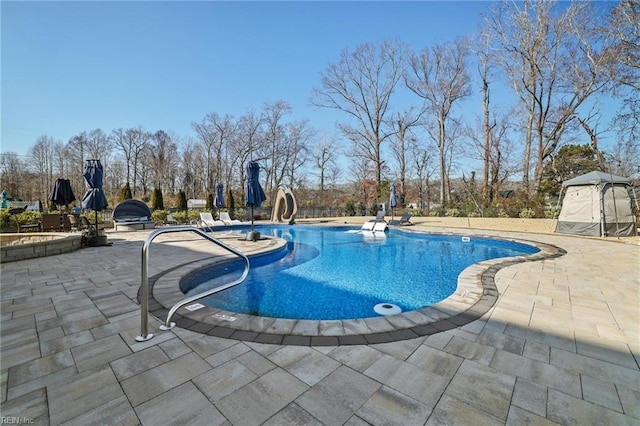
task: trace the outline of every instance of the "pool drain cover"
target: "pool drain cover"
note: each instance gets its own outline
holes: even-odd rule
[[[402,311],[400,307],[396,305],[389,303],[381,303],[374,306],[374,310],[377,314],[382,315],[392,315],[401,313]]]

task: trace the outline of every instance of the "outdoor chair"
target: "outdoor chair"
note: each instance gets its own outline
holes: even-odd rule
[[[382,232],[383,233],[387,231],[388,230],[388,226],[386,222],[374,222],[373,232],[376,233]]]
[[[401,218],[397,220],[393,220],[389,222],[390,225],[403,226],[408,226],[415,225],[409,220],[412,216],[406,213],[401,216]]]
[[[214,220],[212,214],[208,212],[203,212],[205,213],[200,213],[200,219],[198,222],[198,226],[201,227],[209,227],[222,226],[226,224],[222,221]]]
[[[68,214],[67,217],[70,224],[70,227],[72,231],[80,231],[82,227],[78,217],[77,216],[73,214]]]
[[[360,231],[368,234],[373,233],[378,233],[387,231],[388,224],[384,219],[384,213],[381,209],[375,218],[368,221],[363,224]]]
[[[152,213],[148,206],[142,201],[134,199],[129,199],[123,201],[115,207],[112,213],[112,217],[116,231],[121,230],[131,231],[138,230],[151,229],[155,227],[155,223],[151,217]]]
[[[61,216],[58,214],[43,214],[41,218],[41,230],[44,232],[50,231],[54,231],[58,232],[61,231],[62,226],[61,225]]]
[[[377,223],[381,223],[385,225],[386,228],[387,223],[384,219],[384,211],[380,210],[379,210],[375,218],[368,221],[364,223],[361,229],[361,231],[374,231],[374,229]]]
[[[386,233],[385,233],[388,229],[388,225],[386,221],[379,221],[371,220],[366,222],[365,222],[360,230],[355,232],[362,234],[366,238],[371,238],[381,236],[386,238]]]
[[[37,232],[41,231],[41,222],[36,222],[38,223],[31,223],[20,225],[18,225],[18,232],[27,232],[31,231],[33,232]]]
[[[70,220],[68,217],[68,215],[63,215],[65,214],[61,215],[62,224],[61,225],[61,229],[66,232],[71,231],[71,225]]]
[[[83,216],[80,216],[81,226],[82,224],[82,230],[87,232],[90,235],[97,235],[97,227],[89,221],[87,217]]]
[[[9,210],[9,215],[16,215],[24,212],[27,211],[28,207],[28,205],[25,205],[25,207],[11,207]]]
[[[383,210],[379,210],[377,213],[376,217],[373,219],[371,220],[374,222],[378,222],[383,221],[381,222],[386,222],[384,218],[385,217],[385,213]]]
[[[361,228],[361,231],[373,231],[375,223],[374,221],[368,221],[364,223]]]
[[[171,225],[177,224],[177,222],[172,215],[173,214],[168,214],[165,220],[165,223]]]
[[[227,225],[236,224],[241,224],[241,221],[240,221],[236,219],[231,219],[229,213],[227,212],[220,212],[219,217],[222,222]]]

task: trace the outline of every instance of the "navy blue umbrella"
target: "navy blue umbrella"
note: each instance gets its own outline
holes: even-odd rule
[[[99,160],[86,160],[85,168],[83,174],[87,191],[85,193],[82,199],[82,209],[90,209],[95,211],[96,226],[97,226],[98,212],[108,207],[108,202],[103,190],[103,168]]]
[[[55,182],[50,195],[48,199],[54,204],[60,206],[65,206],[69,204],[76,199],[71,187],[69,179],[57,178]]]
[[[216,185],[216,190],[215,194],[214,205],[218,210],[218,216],[220,213],[220,209],[225,206],[224,193],[224,186],[221,182]]]
[[[397,206],[396,193],[396,188],[395,183],[393,183],[390,188],[390,195],[389,204],[392,210],[392,219],[393,221],[394,210],[392,209]]]
[[[108,207],[108,202],[103,190],[103,168],[99,160],[86,160],[85,168],[83,174],[87,191],[85,193],[82,200],[82,209],[91,209],[95,211],[100,211]]]
[[[266,200],[266,196],[259,182],[259,173],[260,167],[258,163],[251,161],[247,167],[246,199],[246,205],[251,207],[251,231],[253,232],[254,219],[253,216],[253,208],[261,206],[262,202]]]
[[[214,202],[215,207],[219,209],[223,207],[224,207],[225,203],[224,194],[224,186],[221,182],[216,185],[216,192]]]

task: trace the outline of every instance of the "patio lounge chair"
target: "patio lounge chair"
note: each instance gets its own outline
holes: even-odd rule
[[[116,231],[121,230],[138,230],[151,229],[155,227],[155,223],[151,218],[151,211],[145,203],[139,200],[131,199],[127,199],[116,206],[112,214],[112,218],[114,222]]]
[[[368,221],[364,223],[361,229],[361,231],[374,231],[376,224],[380,223],[385,225],[385,231],[387,223],[384,219],[385,214],[383,210],[379,210],[375,218]]]
[[[79,215],[77,216],[74,214],[68,214],[67,217],[69,221],[71,230],[74,231],[78,231],[82,230],[82,226],[80,222]]]
[[[361,234],[367,239],[381,237],[386,237],[386,232],[388,229],[388,224],[384,221],[378,221],[370,220],[372,221],[365,222],[362,227],[359,231],[352,231]]]
[[[219,212],[219,217],[222,222],[227,225],[236,224],[241,224],[241,221],[240,221],[236,219],[231,219],[229,213],[227,212]]]
[[[415,225],[410,221],[411,215],[406,213],[401,216],[401,218],[397,220],[393,220],[389,222],[390,225],[403,226],[408,226]]]
[[[388,230],[388,224],[385,222],[376,222],[374,223],[373,232],[376,233],[383,233]]]
[[[375,222],[373,221],[368,221],[364,223],[361,228],[361,231],[373,231],[375,224]]]
[[[198,227],[209,227],[222,226],[226,224],[222,221],[216,220],[215,221],[211,213],[207,212],[203,212],[205,213],[200,213],[200,219],[198,222]]]
[[[61,229],[62,231],[67,232],[71,231],[72,229],[71,223],[69,218],[68,215],[62,214],[61,215],[61,222],[62,220]]]
[[[385,213],[383,210],[379,210],[377,213],[376,217],[373,219],[371,220],[374,222],[378,222],[383,221],[381,222],[386,222],[384,218],[385,217]]]
[[[83,216],[80,216],[81,228],[83,231],[89,235],[98,235],[97,227],[89,221],[87,217]]]
[[[359,231],[355,231],[357,232],[369,235],[373,235],[378,234],[376,235],[384,234],[384,232],[388,230],[388,224],[384,221],[379,221],[371,220],[364,223]]]

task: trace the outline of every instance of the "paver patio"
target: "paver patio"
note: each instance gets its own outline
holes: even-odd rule
[[[1,265],[0,409],[3,423],[137,425],[177,424],[216,425],[318,425],[547,424],[640,425],[640,246],[634,241],[582,238],[551,234],[464,230],[464,234],[499,235],[553,244],[568,252],[557,258],[516,264],[500,269],[494,280],[500,295],[495,305],[479,319],[458,328],[423,337],[389,343],[340,346],[294,346],[257,343],[214,337],[177,327],[169,331],[159,331],[160,320],[149,318],[153,339],[138,343],[134,337],[140,334],[140,307],[136,298],[140,281],[140,251],[148,231],[108,233],[113,246],[88,248],[71,253]],[[171,234],[152,246],[150,276],[208,255],[209,246],[188,236]],[[433,229],[417,225],[413,229]]]

